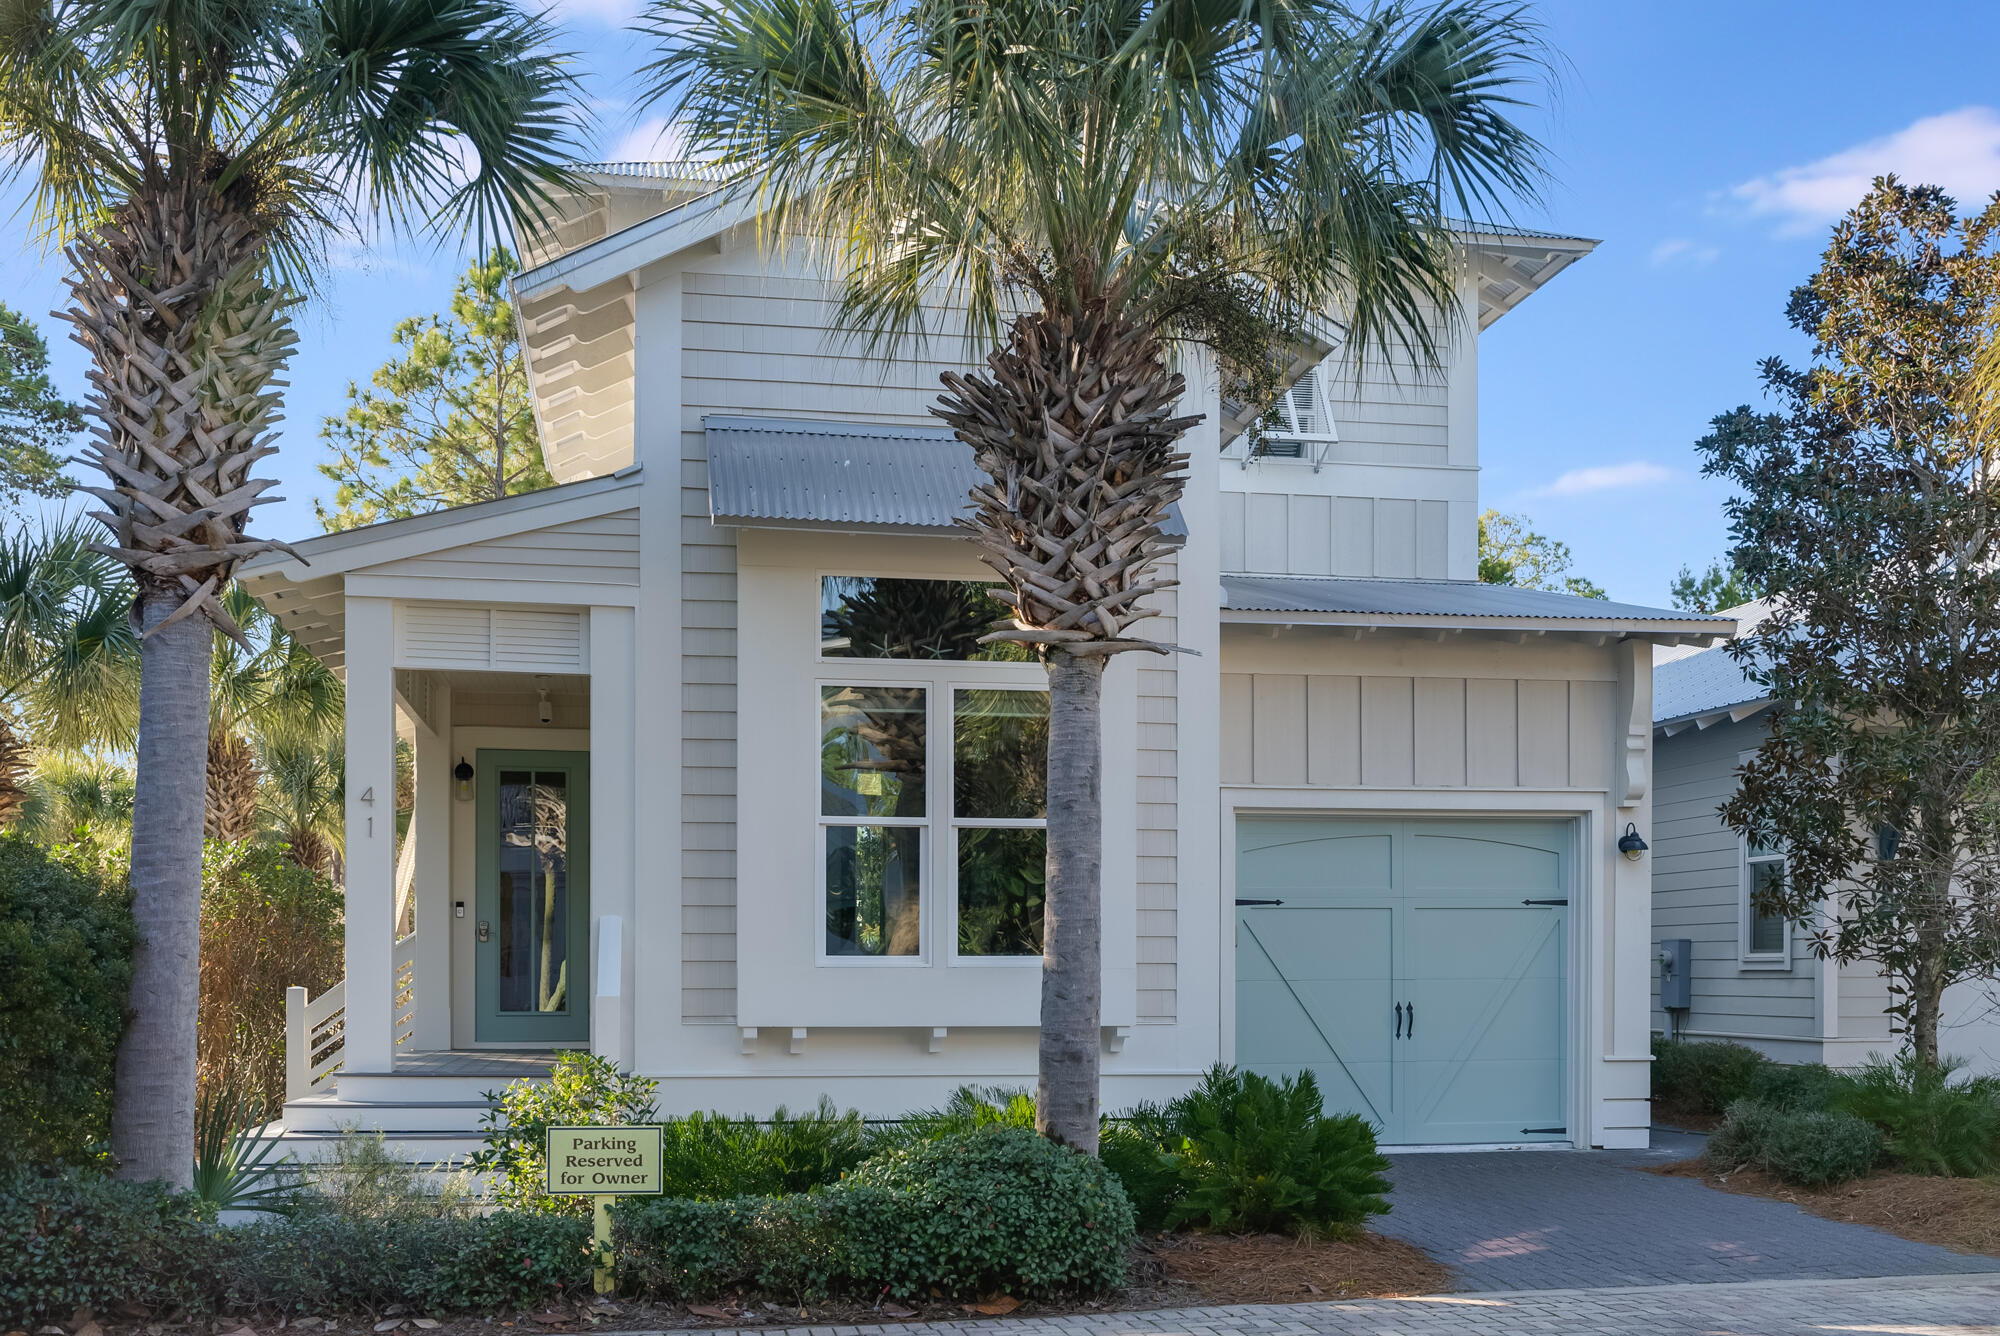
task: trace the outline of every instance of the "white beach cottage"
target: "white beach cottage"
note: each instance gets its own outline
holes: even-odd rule
[[[971,544],[951,528],[973,474],[969,454],[930,417],[940,365],[923,353],[870,361],[831,329],[830,288],[795,259],[760,248],[749,208],[667,164],[593,167],[594,192],[515,284],[553,490],[301,542],[303,557],[255,561],[243,581],[347,681],[347,979],[324,999],[294,991],[290,1135],[376,1125],[420,1156],[461,1150],[491,1087],[547,1068],[551,1049],[586,1048],[661,1081],[663,1108],[765,1112],[821,1096],[881,1116],[936,1102],[960,1083],[1032,1084],[1038,999],[1042,672],[971,647],[989,612]],[[1477,583],[1477,338],[1462,337],[1447,369],[1300,367],[1278,430],[1252,455],[1240,414],[1193,359],[1193,472],[1180,513],[1179,584],[1151,631],[1192,654],[1118,657],[1105,680],[1104,1097],[1108,1109],[1179,1093],[1217,1060],[1319,1075],[1332,1105],[1365,1113],[1391,1143],[1645,1145],[1651,927],[1646,866],[1619,855],[1621,833],[1650,831],[1651,647],[1718,637],[1728,621]],[[1462,313],[1482,330],[1594,245],[1554,234],[1468,232]],[[398,846],[397,738],[414,751],[415,808]]]

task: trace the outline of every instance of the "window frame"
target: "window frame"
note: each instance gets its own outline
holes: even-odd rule
[[[1038,686],[976,682],[954,682],[947,687],[952,730],[945,741],[947,753],[947,810],[948,840],[939,842],[950,846],[939,854],[944,861],[949,904],[945,956],[951,964],[983,968],[1016,968],[1026,964],[1040,965],[1042,953],[1011,955],[965,955],[959,951],[959,838],[962,829],[1047,829],[1046,810],[1041,818],[996,818],[960,817],[957,813],[956,695],[959,691],[1011,690],[1049,695],[1046,683]]]
[[[1739,835],[1739,968],[1743,970],[1770,971],[1790,971],[1792,967],[1792,923],[1788,917],[1778,916],[1781,944],[1777,951],[1761,952],[1753,949],[1753,932],[1757,915],[1752,901],[1753,869],[1759,865],[1778,864],[1782,874],[1788,871],[1788,857],[1782,850],[1762,853],[1753,850],[1747,838]]]
[[[1048,691],[1045,668],[1037,661],[872,658],[846,655],[828,656],[815,626],[814,667],[809,686],[815,730],[812,755],[817,759],[822,692],[826,687],[901,688],[925,691],[926,767],[926,817],[856,819],[822,814],[814,788],[813,960],[816,967],[922,969],[937,965],[1011,968],[1040,963],[1042,956],[960,956],[957,951],[958,831],[961,824],[976,828],[1046,828],[1046,818],[960,819],[956,816],[955,697],[960,689]],[[863,825],[919,827],[919,952],[908,956],[833,955],[827,949],[825,922],[827,887],[826,828]],[[814,569],[815,606],[822,609],[826,578],[948,580],[991,587],[1001,583],[996,579],[824,566]]]

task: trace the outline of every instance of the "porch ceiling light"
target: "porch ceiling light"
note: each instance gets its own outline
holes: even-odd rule
[[[475,769],[463,756],[451,772],[456,783],[456,796],[461,801],[470,801],[474,796]]]
[[[1649,847],[1646,841],[1637,832],[1635,823],[1628,823],[1625,832],[1618,840],[1617,847],[1627,860],[1636,862]]]

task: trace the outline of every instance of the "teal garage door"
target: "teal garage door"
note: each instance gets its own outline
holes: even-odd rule
[[[1357,1112],[1374,1123],[1384,1144],[1454,1144],[1566,1140],[1566,938],[1569,828],[1559,821],[1366,821],[1315,817],[1241,818],[1237,834],[1237,1052],[1239,1066],[1273,1076],[1312,1070],[1331,1110]]]

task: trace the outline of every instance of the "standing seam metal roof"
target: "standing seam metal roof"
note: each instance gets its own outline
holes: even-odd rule
[[[987,477],[973,462],[972,450],[946,429],[874,424],[711,416],[705,418],[711,514],[716,523],[756,526],[893,529],[960,533],[953,521],[972,512],[968,492]],[[1177,507],[1163,526],[1171,539],[1185,536]]]
[[[1278,576],[1227,574],[1222,577],[1224,607],[1228,610],[1399,616],[1430,616],[1507,621],[1551,619],[1638,623],[1713,624],[1716,634],[1726,634],[1733,625],[1729,618],[1587,598],[1541,590],[1477,582],[1316,576]]]

